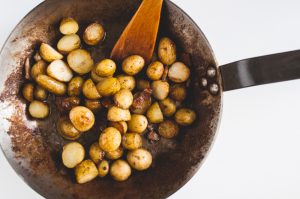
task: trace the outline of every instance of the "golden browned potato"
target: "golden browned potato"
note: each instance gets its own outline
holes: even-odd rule
[[[138,81],[137,79],[137,89],[140,91],[142,91],[146,89],[150,89],[151,87],[151,85],[149,81],[143,79],[139,79]]]
[[[162,76],[164,71],[164,67],[162,63],[158,61],[154,61],[156,62],[152,62],[148,67],[146,73],[149,79],[150,78],[152,80],[159,80]]]
[[[125,135],[124,133],[122,140],[122,144],[125,149],[132,150],[139,148],[142,146],[142,138],[140,134],[136,133],[126,133]]]
[[[159,105],[164,116],[169,117],[173,116],[175,114],[176,110],[176,106],[175,102],[171,99],[169,98],[167,98],[159,102]]]
[[[129,131],[131,131],[137,133],[143,133],[146,129],[148,124],[148,120],[147,119],[144,115],[134,114],[133,114],[130,121],[128,121],[128,127]]]
[[[33,79],[37,79],[35,78],[39,75],[45,75],[47,70],[47,65],[45,61],[41,60],[39,61],[35,64],[32,66],[31,71],[31,76]]]
[[[107,114],[107,118],[109,121],[118,122],[125,121],[129,121],[131,119],[131,115],[129,110],[125,109],[122,109],[118,107],[114,106],[113,106],[111,107],[110,107]]]
[[[133,96],[130,90],[126,89],[123,89],[119,91],[114,95],[114,101],[116,105],[117,106],[123,109],[128,109],[131,105],[133,101]]]
[[[176,60],[176,47],[175,43],[169,38],[165,37],[160,40],[158,48],[158,56],[161,62],[166,65],[170,65],[174,63]]]
[[[86,98],[94,100],[102,98],[101,97],[101,96],[97,90],[95,85],[93,81],[91,80],[93,79],[90,79],[86,80],[83,84],[83,89],[82,87],[83,94]]]
[[[23,88],[22,93],[24,97],[27,101],[32,102],[34,99],[34,85],[31,83],[26,83]]]
[[[98,100],[93,100],[85,99],[85,106],[93,112],[96,113],[98,113],[102,108],[101,102]]]
[[[48,95],[48,92],[43,88],[38,85],[37,85],[34,90],[34,95],[35,99],[43,101],[47,99]]]
[[[121,75],[117,76],[117,78],[121,86],[121,89],[127,89],[132,91],[135,87],[135,80],[133,76],[132,76]]]
[[[169,139],[174,137],[178,134],[179,130],[179,128],[177,124],[173,121],[170,120],[166,120],[161,123],[160,124],[158,130],[158,132],[162,137],[167,138]]]
[[[171,87],[170,92],[170,97],[176,101],[181,102],[185,100],[187,95],[187,90],[185,86],[186,85],[179,84],[175,84]]]
[[[109,172],[109,164],[107,160],[103,160],[99,163],[98,168],[98,176],[101,177],[105,177]]]
[[[96,68],[92,69],[91,74],[91,79],[96,83],[98,83],[102,80],[108,78],[106,77],[101,77],[96,74],[95,69]]]
[[[84,81],[83,77],[77,76],[71,79],[71,80],[68,84],[68,95],[71,96],[79,96],[81,94]]]
[[[42,43],[40,47],[40,50],[39,51],[41,56],[45,61],[50,62],[55,61],[53,60],[58,60],[63,59],[63,55],[58,52],[52,47],[49,45],[45,43]]]
[[[192,109],[183,108],[181,109],[180,109],[176,112],[175,116],[175,120],[179,125],[186,126],[190,125],[194,122],[196,118],[196,114],[195,111],[191,110]]]
[[[86,183],[94,179],[98,176],[98,170],[94,162],[90,160],[84,160],[84,161],[80,163],[80,164],[76,166],[75,171],[76,181],[80,184]]]
[[[169,93],[169,84],[168,82],[164,82],[164,81],[159,80],[157,81],[153,81],[151,85],[152,91],[152,95],[158,100],[162,100],[166,98],[167,98],[167,97]]]
[[[190,76],[190,70],[184,63],[180,62],[175,62],[169,69],[168,76],[170,80],[176,83],[181,83],[187,81]]]
[[[152,104],[148,110],[146,116],[147,114],[148,121],[151,123],[158,123],[162,122],[164,118],[163,115],[163,114],[160,108],[158,103],[156,102]]]
[[[52,62],[51,62],[49,66],[47,68],[47,74],[51,77],[61,82],[68,82],[72,79],[73,75],[72,71],[69,67],[64,61],[60,60],[56,60]]]
[[[61,117],[58,122],[57,129],[61,136],[68,140],[72,140],[73,141],[77,139],[81,136],[81,132],[77,130],[71,122],[67,117]]]
[[[62,156],[62,160],[64,165],[68,168],[74,168],[80,163],[84,160],[85,152],[84,148],[80,143],[76,142],[70,142],[63,147]]]
[[[124,181],[128,179],[131,174],[131,169],[127,162],[123,160],[116,160],[112,165],[110,169],[110,174],[114,180],[119,181]]]
[[[91,23],[85,30],[83,36],[83,40],[84,40],[86,44],[91,45],[96,45],[103,40],[105,36],[105,32],[104,29],[101,24],[97,23]]]
[[[111,152],[116,150],[120,147],[121,141],[121,135],[119,131],[115,128],[113,127],[109,127],[105,129],[104,129],[102,133],[100,135],[99,140],[99,144],[100,148],[106,152]]]
[[[56,106],[58,110],[62,113],[68,112],[73,108],[77,106],[79,106],[79,105],[81,101],[81,99],[80,98],[75,96],[69,97],[62,97],[56,96],[55,101]]]
[[[103,160],[105,153],[100,147],[98,142],[93,143],[90,147],[89,151],[89,155],[92,161],[97,164],[101,161]]]
[[[111,160],[116,160],[120,158],[123,154],[124,151],[122,147],[120,147],[116,150],[111,152],[107,152],[105,155],[105,157]]]
[[[88,131],[89,130],[93,127],[95,120],[95,118],[93,112],[87,108],[82,106],[73,107],[69,114],[69,116],[70,120],[75,127],[77,129],[82,132]]]
[[[34,100],[36,101],[32,101],[29,106],[29,111],[30,115],[34,118],[40,119],[44,119],[44,118],[48,117],[50,110],[49,112],[49,107],[46,103],[38,101]]]
[[[129,152],[127,156],[127,160],[131,167],[132,167],[135,169],[140,171],[148,169],[151,166],[152,162],[152,156],[150,152],[145,149],[140,148]]]
[[[65,35],[75,34],[79,30],[79,26],[77,22],[74,19],[70,18],[65,18],[61,21],[60,25],[60,29],[59,27],[61,33]]]
[[[111,120],[108,124],[108,127],[113,127],[117,129],[121,134],[125,134],[126,133],[128,128],[127,123],[123,121],[121,122],[111,122]]]
[[[94,62],[89,52],[85,50],[81,49],[77,49],[69,53],[68,58],[67,56],[67,61],[72,70],[81,75],[88,73],[92,70],[94,63]]]
[[[38,84],[39,85],[48,91],[57,95],[64,95],[66,93],[67,87],[64,83],[58,81],[53,78],[46,75],[39,75],[36,77],[36,81]]]
[[[123,61],[122,66],[122,68],[125,73],[129,75],[135,75],[140,72],[143,68],[145,64],[144,58],[138,55],[133,55],[128,57]]]
[[[120,90],[120,84],[117,78],[108,78],[101,80],[96,86],[98,91],[101,96],[105,96],[106,97],[114,95],[114,94]]]
[[[130,108],[131,111],[136,114],[144,114],[151,105],[152,100],[151,97],[152,90],[150,89],[145,89],[144,91],[136,93],[134,96],[133,102]]]
[[[113,60],[109,59],[105,59],[96,64],[95,72],[98,76],[103,77],[109,77],[113,76],[114,72],[115,74],[116,68],[116,64]]]
[[[72,51],[77,49],[80,48],[81,44],[80,37],[76,34],[72,34],[70,35],[66,35],[64,36],[58,41],[57,48],[62,54],[67,54]]]

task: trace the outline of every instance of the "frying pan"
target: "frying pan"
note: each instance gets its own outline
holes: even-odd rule
[[[31,55],[41,42],[53,43],[57,42],[59,21],[64,17],[71,16],[78,20],[82,27],[91,22],[98,21],[104,24],[107,34],[104,44],[95,48],[89,48],[96,62],[108,56],[114,44],[140,4],[141,0],[47,0],[38,6],[25,17],[11,33],[0,54],[0,64],[1,68],[0,79],[0,142],[2,150],[10,164],[29,186],[46,198],[82,199],[111,198],[121,199],[132,198],[166,198],[185,184],[195,173],[203,162],[212,144],[219,125],[222,106],[222,93],[226,91],[263,84],[295,79],[300,77],[300,51],[289,52],[244,60],[222,66],[217,65],[213,52],[203,33],[187,14],[168,0],[164,2],[159,36],[169,36],[175,40],[181,52],[189,55],[191,62],[192,77],[189,103],[191,108],[197,111],[197,120],[192,126],[181,129],[180,135],[174,140],[161,139],[158,143],[152,144],[145,142],[145,147],[152,151],[154,162],[151,168],[144,172],[135,172],[127,181],[120,183],[114,181],[110,178],[98,179],[86,184],[80,185],[76,184],[72,172],[63,167],[60,158],[61,148],[67,142],[56,133],[55,127],[58,116],[55,105],[51,107],[52,112],[50,118],[44,121],[33,120],[26,114],[26,103],[19,94],[20,87],[24,81],[24,70],[23,65],[26,58]],[[80,142],[84,143],[86,146],[97,140],[102,122],[100,117],[94,129],[81,138]],[[50,104],[54,104],[53,97],[49,97]],[[212,68],[217,72],[214,76]]]

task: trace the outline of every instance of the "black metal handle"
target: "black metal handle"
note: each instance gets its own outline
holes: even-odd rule
[[[238,89],[253,86],[284,81],[296,79],[300,79],[300,50],[294,51],[276,54],[270,55],[247,59],[224,65],[219,67],[222,75],[223,83],[223,90],[226,91]]]

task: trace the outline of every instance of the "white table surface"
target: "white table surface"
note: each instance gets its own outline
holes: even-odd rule
[[[203,198],[208,199],[265,199],[300,198],[300,120],[300,80],[257,87],[224,93],[224,102],[223,117],[218,135],[214,145],[205,163],[189,183],[169,198],[174,199],[188,198],[193,199]],[[199,25],[212,45],[219,63],[223,64],[245,58],[279,52],[300,49],[300,27],[299,23],[300,15],[299,9],[300,5],[300,0],[196,0],[172,0],[185,10]],[[7,199],[38,199],[42,198],[24,183],[11,168],[0,151],[0,198]],[[42,0],[28,0],[24,1],[18,0],[0,0],[0,45],[2,45],[11,31],[21,18]]]

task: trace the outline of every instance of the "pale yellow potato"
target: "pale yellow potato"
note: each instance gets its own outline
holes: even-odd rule
[[[85,30],[83,36],[83,40],[84,40],[86,44],[91,45],[96,45],[104,39],[105,35],[105,31],[102,25],[98,23],[91,23]]]
[[[95,122],[95,118],[93,112],[87,108],[82,106],[73,107],[69,114],[69,116],[70,120],[76,129],[82,132],[84,132],[90,130],[93,126]]]
[[[131,119],[131,115],[129,110],[127,109],[122,109],[118,107],[114,106],[113,106],[111,107],[110,107],[108,111],[107,116],[108,121],[117,122],[125,121],[129,121]]]
[[[128,109],[131,105],[133,101],[133,96],[130,90],[126,89],[121,89],[121,90],[117,92],[114,96],[114,99],[115,105],[123,109]]]
[[[151,85],[152,91],[152,93],[153,97],[157,99],[158,100],[164,100],[168,96],[170,88],[169,83],[164,81],[159,80],[157,81],[153,81]]]
[[[83,83],[83,87],[82,90],[83,94],[86,98],[94,100],[102,98],[101,97],[101,96],[97,90],[95,85],[93,81],[91,80],[93,79],[89,79],[87,80]]]
[[[176,101],[181,102],[185,100],[187,96],[187,90],[185,86],[186,85],[180,84],[175,84],[171,86],[170,93],[169,92],[170,97]]]
[[[77,22],[77,21],[73,20],[75,19],[69,18],[65,18],[61,21],[60,25],[60,29],[59,27],[61,33],[65,35],[75,34],[79,30],[79,26]]]
[[[131,119],[132,120],[128,121],[128,127],[129,131],[137,133],[143,133],[146,129],[148,124],[148,120],[147,119],[144,115],[134,114],[132,116],[131,114]]]
[[[109,164],[107,160],[103,160],[99,163],[98,168],[98,176],[101,177],[105,177],[109,172]]]
[[[172,65],[169,69],[168,74],[169,79],[174,82],[176,83],[180,83],[184,82],[188,80],[190,76],[190,70],[184,63],[180,62],[177,62],[173,64]]]
[[[125,149],[132,150],[142,147],[142,138],[140,134],[136,133],[127,133],[123,135],[122,140],[122,145]]]
[[[95,69],[94,67],[91,72],[91,78],[95,83],[99,83],[100,81],[104,79],[108,78],[110,77],[101,77],[96,74]]]
[[[23,96],[27,101],[32,102],[34,99],[34,85],[31,83],[26,83],[23,87],[22,92]]]
[[[89,152],[89,156],[93,162],[97,164],[101,161],[103,160],[105,153],[100,147],[98,142],[93,143],[90,147]]]
[[[113,60],[109,59],[105,59],[96,64],[95,71],[96,74],[101,77],[109,77],[113,76],[114,72],[115,74],[116,68],[116,64]]]
[[[80,164],[76,166],[75,171],[76,180],[79,184],[83,184],[93,180],[94,179],[98,176],[98,170],[94,162],[90,160],[84,160],[84,161],[80,163]]]
[[[82,93],[82,89],[84,81],[84,79],[82,77],[78,76],[74,77],[73,77],[68,84],[68,95],[71,96],[78,96]]]
[[[48,117],[50,110],[49,112],[49,107],[46,103],[34,100],[34,101],[31,102],[29,106],[29,111],[30,115],[34,118],[40,119],[44,119],[44,118]]]
[[[174,137],[178,135],[179,130],[178,123],[177,125],[174,121],[168,120],[166,120],[161,123],[160,124],[158,128],[158,132],[162,137],[167,138],[169,139]]]
[[[61,117],[58,122],[57,127],[57,129],[61,136],[68,140],[69,140],[73,141],[78,139],[81,135],[81,132],[77,130],[71,122],[67,117]]]
[[[119,80],[118,82],[117,78],[108,78],[101,80],[96,86],[98,91],[101,96],[105,96],[106,97],[111,96],[118,92],[119,91],[121,86],[120,85]]]
[[[33,79],[37,79],[35,78],[39,75],[46,75],[47,67],[47,65],[45,61],[41,60],[39,61],[35,64],[32,66],[31,71],[31,76]]]
[[[39,52],[41,56],[45,61],[50,62],[55,61],[53,60],[58,60],[63,59],[63,55],[61,54],[52,47],[49,45],[45,43],[42,43],[40,47],[40,48]]]
[[[154,80],[154,81],[157,80],[161,79],[162,76],[164,71],[164,67],[162,63],[158,61],[154,61],[156,62],[152,62],[148,67],[146,73],[149,79]]]
[[[77,73],[81,75],[88,73],[92,70],[94,63],[93,59],[92,59],[91,55],[88,51],[81,49],[77,49],[73,51],[69,53],[69,54],[67,57],[67,61],[71,69]]]
[[[77,49],[80,48],[81,44],[81,42],[80,37],[76,34],[72,34],[70,35],[66,35],[61,38],[58,42],[57,45],[57,49],[63,54],[67,54],[72,51]]]
[[[93,112],[96,113],[100,112],[102,108],[102,105],[100,101],[99,100],[95,100],[85,99],[85,106]]]
[[[158,55],[159,59],[162,63],[166,65],[170,65],[174,63],[176,60],[176,47],[175,43],[169,38],[165,37],[161,39],[158,46]]]
[[[46,100],[48,96],[48,92],[43,88],[41,86],[37,85],[34,90],[34,98],[38,100],[42,101]]]
[[[68,168],[74,168],[80,163],[84,160],[85,152],[84,148],[80,143],[76,142],[70,142],[63,147],[62,156],[62,161],[64,165]]]
[[[127,154],[127,160],[131,167],[132,167],[137,170],[142,171],[147,169],[151,166],[152,162],[152,156],[150,152],[145,149],[139,148],[141,149],[138,149],[131,151]]]
[[[109,127],[105,129],[104,129],[102,133],[100,134],[99,141],[99,145],[102,150],[106,152],[111,152],[116,150],[120,147],[121,141],[121,135],[119,131],[115,128],[113,127]]]
[[[195,111],[194,111],[190,109],[184,108],[182,108],[178,110],[175,115],[175,120],[178,124],[182,126],[186,126],[190,125],[195,121],[196,117],[196,115]]]
[[[57,80],[61,82],[68,82],[72,79],[73,75],[73,73],[72,71],[66,63],[62,60],[56,60],[52,62],[51,62],[49,66],[47,68],[47,72],[48,76],[52,77]]]
[[[159,102],[159,105],[164,116],[169,117],[173,116],[175,114],[176,110],[176,106],[175,102],[171,99],[169,98],[167,98]]]
[[[46,75],[39,75],[36,77],[36,81],[38,84],[39,85],[48,91],[57,95],[64,95],[66,93],[67,87],[64,83],[58,81],[53,78]]]
[[[135,87],[135,80],[133,76],[122,75],[118,75],[120,76],[117,76],[117,78],[121,86],[121,89],[128,89],[132,91]]]
[[[141,79],[137,80],[137,88],[139,91],[143,91],[143,90],[151,88],[151,86],[150,82],[144,79]]]
[[[122,68],[125,73],[129,75],[135,75],[140,72],[143,68],[145,64],[144,58],[138,55],[133,55],[128,57],[123,61],[122,66]]]
[[[116,160],[118,159],[123,155],[124,151],[122,147],[119,147],[118,149],[114,151],[108,152],[105,153],[105,157],[111,160]]]
[[[131,174],[131,169],[129,165],[126,161],[122,160],[116,160],[111,166],[110,170],[110,174],[114,180],[119,181],[124,181],[128,179]]]
[[[127,123],[123,121],[121,122],[111,122],[111,120],[108,124],[108,127],[113,127],[117,129],[121,134],[125,134],[127,131],[128,127]]]
[[[163,114],[160,108],[158,103],[156,102],[154,103],[153,103],[147,111],[147,115],[146,113],[149,122],[152,123],[159,123],[163,121],[163,118],[164,120]]]

